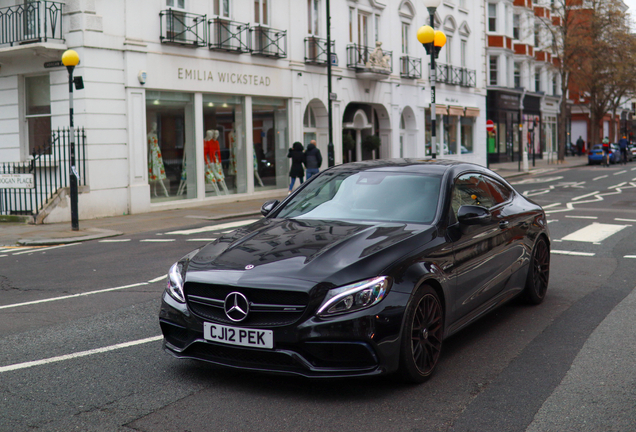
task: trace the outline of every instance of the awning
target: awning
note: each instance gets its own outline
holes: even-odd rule
[[[448,115],[448,113],[447,106],[445,105],[436,104],[436,116],[439,115]]]
[[[465,109],[465,116],[468,117],[479,117],[480,112],[479,108],[467,107]]]
[[[463,116],[464,114],[464,107],[458,106],[449,106],[448,109],[448,115],[451,116]]]

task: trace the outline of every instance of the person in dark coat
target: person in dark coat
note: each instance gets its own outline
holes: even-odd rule
[[[580,135],[576,143],[577,147],[577,153],[580,157],[583,153],[584,144],[584,141]]]
[[[308,180],[314,175],[319,173],[319,169],[322,163],[322,158],[320,150],[316,146],[316,140],[311,140],[305,152],[306,179]]]
[[[295,142],[288,152],[288,158],[291,158],[291,167],[289,172],[290,180],[289,193],[291,193],[297,177],[300,181],[300,185],[303,183],[304,173],[304,169],[303,165],[305,156],[304,156],[302,143],[298,142]]]

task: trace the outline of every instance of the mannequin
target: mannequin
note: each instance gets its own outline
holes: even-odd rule
[[[207,130],[204,140],[204,158],[208,164],[207,160],[214,162],[215,161],[221,161],[221,157],[220,148],[218,140],[219,132],[216,130]]]
[[[225,181],[225,177],[222,169],[220,148],[218,140],[219,135],[219,131],[215,130],[207,130],[204,142],[204,158],[206,167],[205,170],[205,178],[207,182],[212,184],[217,195],[220,195],[220,191],[217,183],[221,185],[225,194],[229,194]]]
[[[170,196],[163,181],[166,179],[165,170],[160,147],[159,147],[157,135],[157,122],[152,122],[151,129],[147,136],[148,152],[149,182],[153,183],[154,196],[157,196],[157,183],[160,184],[166,197]]]

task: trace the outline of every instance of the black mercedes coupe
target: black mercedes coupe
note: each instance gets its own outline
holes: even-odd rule
[[[456,161],[401,159],[346,164],[330,168],[314,177],[282,202],[270,200],[261,207],[264,218],[224,236],[185,256],[171,267],[160,311],[160,323],[164,338],[164,350],[177,357],[202,360],[228,367],[312,377],[339,377],[368,376],[397,372],[410,382],[423,382],[430,377],[438,363],[445,339],[518,295],[531,304],[541,304],[547,292],[550,267],[550,238],[545,214],[540,206],[515,191],[501,176],[481,166]]]

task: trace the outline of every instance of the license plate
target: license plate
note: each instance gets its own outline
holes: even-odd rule
[[[254,329],[225,326],[206,322],[204,325],[204,339],[214,342],[248,347],[273,349],[273,330],[268,330]]]

